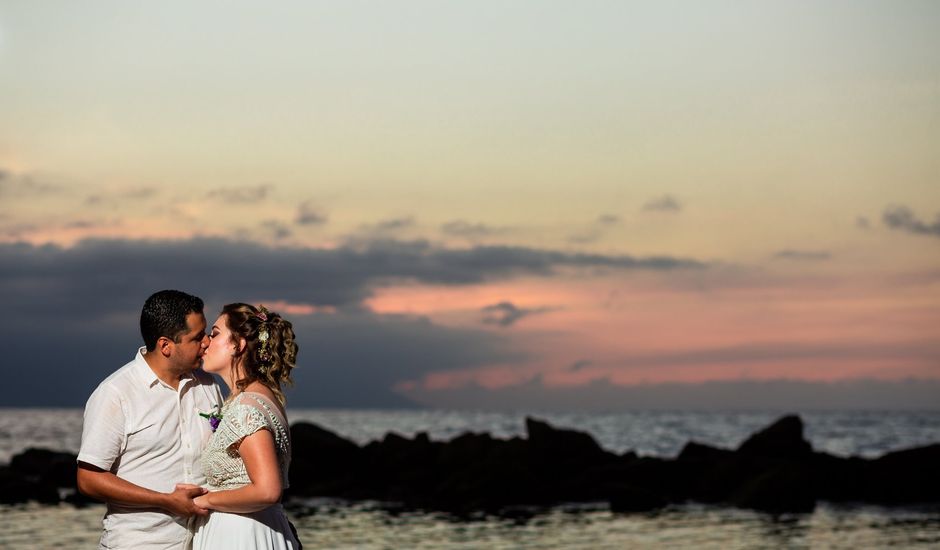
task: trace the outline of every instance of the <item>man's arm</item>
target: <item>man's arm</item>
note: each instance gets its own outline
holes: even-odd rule
[[[84,462],[79,462],[77,472],[77,488],[84,494],[90,497],[108,502],[129,505],[138,505],[161,508],[174,515],[185,517],[196,515],[207,515],[208,511],[195,505],[193,499],[206,493],[206,489],[191,484],[178,484],[172,493],[163,493],[142,487],[121,478],[110,472]]]
[[[186,517],[207,512],[194,506],[191,498],[204,494],[204,490],[193,485],[179,486],[171,493],[164,493],[144,488],[117,476],[108,469],[120,456],[125,435],[125,414],[122,395],[112,387],[102,384],[93,393],[85,407],[81,448],[78,456],[77,487],[84,495],[111,503],[161,508],[173,514]]]

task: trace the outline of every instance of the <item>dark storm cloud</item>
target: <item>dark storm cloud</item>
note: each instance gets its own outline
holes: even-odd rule
[[[911,209],[905,206],[892,206],[885,210],[882,217],[883,222],[891,229],[903,231],[915,234],[935,236],[940,237],[940,215],[938,215],[933,224],[928,224],[917,218]]]
[[[681,204],[677,199],[670,195],[663,195],[663,196],[653,199],[648,202],[643,206],[642,210],[646,211],[673,212],[677,212],[681,210]]]
[[[0,300],[6,313],[0,316],[0,330],[4,344],[4,358],[0,370],[9,380],[27,366],[36,376],[18,377],[18,392],[4,394],[4,405],[80,405],[101,378],[130,359],[140,340],[137,325],[141,304],[153,291],[174,287],[200,295],[207,303],[209,321],[222,304],[238,300],[335,306],[335,315],[295,316],[307,368],[298,370],[298,397],[298,403],[358,406],[393,406],[405,403],[390,390],[396,382],[420,378],[427,372],[517,360],[521,356],[497,333],[439,327],[423,318],[372,315],[362,304],[376,286],[393,279],[446,284],[465,284],[526,274],[549,276],[561,268],[672,269],[701,268],[702,264],[690,260],[573,254],[518,247],[478,247],[454,251],[422,242],[381,241],[327,250],[270,246],[222,238],[173,241],[88,239],[70,248],[22,243],[0,243]]]
[[[262,296],[276,288],[277,298],[289,301],[341,307],[358,304],[368,296],[373,285],[392,280],[408,280],[439,284],[470,284],[520,275],[552,276],[564,268],[599,268],[625,270],[684,270],[705,268],[706,264],[693,260],[663,256],[641,257],[570,253],[523,247],[499,246],[480,246],[463,249],[442,248],[425,241],[374,241],[331,249],[271,247],[256,243],[218,238],[195,238],[179,241],[87,239],[68,249],[54,245],[0,244],[0,292],[6,294],[21,284],[51,292],[50,299],[64,298],[96,288],[111,292],[123,288],[132,288],[136,297],[141,290],[166,287],[172,283],[186,288],[210,282],[225,291]]]
[[[483,322],[487,324],[495,324],[503,327],[507,327],[511,326],[521,319],[533,315],[552,311],[552,309],[544,307],[540,308],[522,308],[518,307],[511,302],[505,301],[480,308],[483,315]]]
[[[525,356],[513,350],[508,342],[491,333],[442,327],[420,318],[354,312],[331,315],[300,316],[284,314],[292,321],[300,350],[293,376],[296,385],[286,393],[292,407],[329,407],[386,408],[415,406],[412,402],[391,389],[402,380],[423,378],[429,372],[460,368],[472,368],[495,362],[524,360]],[[140,307],[152,289],[138,295],[125,297],[125,312],[103,315],[81,309],[63,310],[57,318],[41,323],[6,320],[0,321],[5,336],[4,362],[0,368],[6,378],[15,377],[26,364],[33,375],[19,378],[16,392],[5,392],[0,406],[81,406],[99,381],[132,358],[141,341],[137,328]],[[211,325],[223,303],[246,298],[243,294],[233,294],[206,303],[206,315]],[[188,291],[207,296],[198,287],[188,287]]]
[[[311,201],[306,201],[301,203],[295,217],[295,222],[299,225],[320,225],[324,224],[328,221],[328,217],[313,205]]]
[[[819,261],[832,259],[831,253],[824,251],[811,251],[787,249],[776,252],[773,257],[776,259],[803,261]]]
[[[298,389],[291,405],[305,404],[326,407],[390,407],[410,404],[405,398],[391,391],[392,387],[401,381],[419,379],[429,372],[469,368],[500,362],[525,360],[525,355],[513,349],[508,341],[492,333],[439,326],[424,318],[359,313],[346,315],[298,317],[294,324],[301,344],[300,360],[302,367],[295,371]]]
[[[253,186],[228,186],[215,189],[209,191],[206,196],[209,198],[217,198],[230,203],[254,203],[266,199],[268,195],[275,187],[271,184],[261,184]]]

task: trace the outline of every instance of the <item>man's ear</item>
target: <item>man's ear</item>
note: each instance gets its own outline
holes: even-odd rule
[[[168,338],[164,337],[160,337],[157,343],[157,347],[162,355],[167,358],[171,355],[173,347],[173,342]]]

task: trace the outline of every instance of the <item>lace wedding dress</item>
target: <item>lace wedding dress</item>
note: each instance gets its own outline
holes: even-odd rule
[[[288,424],[276,405],[263,395],[252,392],[243,392],[223,406],[221,421],[201,457],[209,491],[236,489],[250,482],[244,463],[237,451],[237,442],[261,429],[267,429],[273,434],[279,469],[284,490],[289,486],[287,477],[290,460],[290,441]],[[300,547],[281,505],[277,504],[253,513],[239,514],[214,511],[206,518],[201,518],[196,524],[192,550],[246,550],[251,549],[296,550]]]

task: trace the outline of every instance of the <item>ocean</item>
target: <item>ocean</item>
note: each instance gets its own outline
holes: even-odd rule
[[[940,508],[890,508],[821,504],[813,513],[776,516],[719,506],[680,505],[645,514],[615,514],[603,503],[562,506],[549,510],[523,510],[508,517],[482,517],[473,521],[457,520],[441,514],[399,510],[380,503],[348,503],[325,499],[309,499],[289,503],[288,509],[307,548],[585,548],[667,547],[672,548],[935,548],[940,546]],[[629,450],[648,456],[674,457],[689,440],[733,449],[751,434],[781,416],[775,412],[709,412],[661,411],[608,413],[490,412],[426,410],[346,410],[288,409],[291,422],[310,421],[361,444],[379,438],[392,431],[409,437],[423,430],[436,440],[446,440],[467,431],[488,432],[500,438],[523,434],[527,414],[557,426],[590,432],[605,449],[620,453]],[[843,456],[876,457],[888,451],[940,442],[940,411],[802,412],[807,437],[815,449]],[[97,541],[103,507],[44,506],[30,504],[0,507],[0,548],[92,548]],[[82,417],[80,409],[0,409],[0,464],[30,446],[77,452],[80,441]]]

